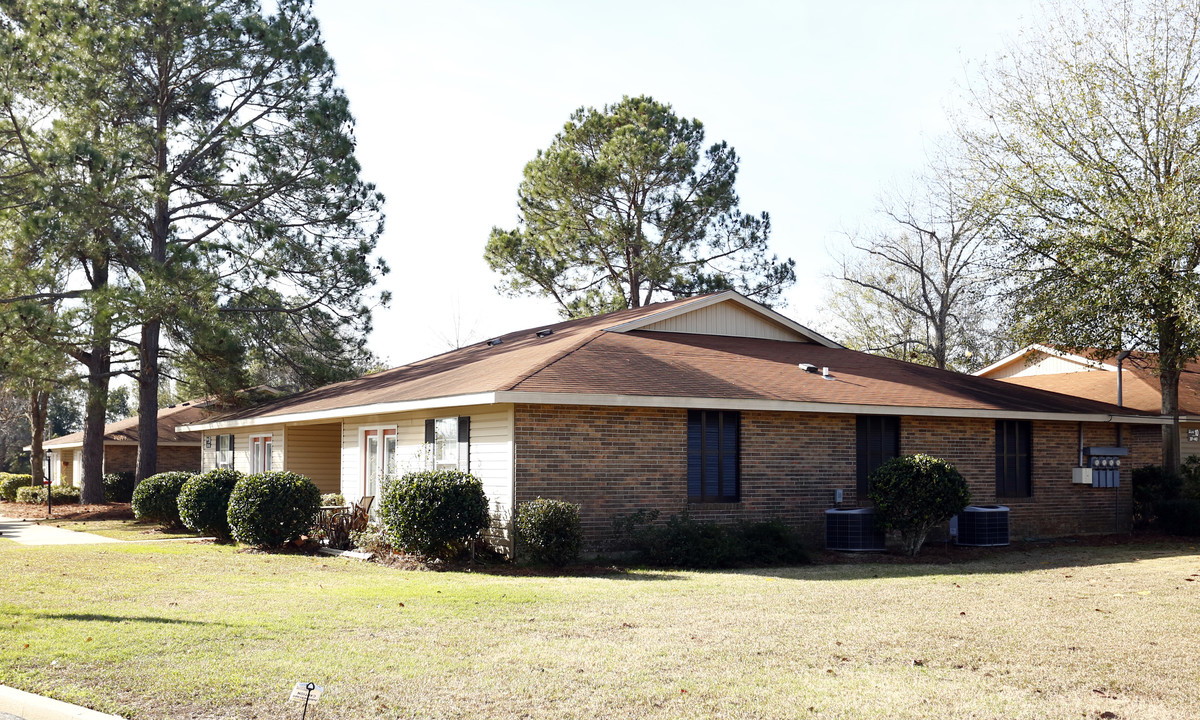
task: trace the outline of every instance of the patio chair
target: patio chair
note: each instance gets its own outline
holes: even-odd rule
[[[358,503],[351,507],[348,527],[350,531],[359,531],[366,528],[369,522],[369,511],[375,496],[364,496]]]

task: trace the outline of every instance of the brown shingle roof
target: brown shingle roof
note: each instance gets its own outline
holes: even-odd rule
[[[178,426],[200,422],[213,413],[194,401],[160,409],[157,418],[159,443],[200,443],[200,434],[196,432],[182,432],[175,430]],[[104,437],[106,443],[136,443],[138,439],[138,415],[106,425]],[[82,445],[84,432],[78,432],[48,440],[43,444],[46,449]]]
[[[605,330],[701,299],[692,298],[547,326],[554,333],[538,338],[538,327],[504,335],[495,346],[481,343],[390,370],[211,418],[213,423],[345,410],[380,404],[509,391],[517,393],[557,393],[760,400],[847,405],[1025,413],[1121,414],[1114,405],[908,363],[816,343],[638,330],[611,333]],[[830,367],[831,379],[799,369],[799,363]]]
[[[1083,398],[1113,403],[1117,401],[1117,372],[1102,370],[1006,377],[1003,382],[1031,388],[1038,388]],[[1123,363],[1122,392],[1124,407],[1155,413],[1161,410],[1161,382],[1154,368],[1155,359],[1152,354],[1136,353]],[[1187,364],[1181,376],[1179,386],[1179,399],[1180,413],[1189,416],[1200,415],[1200,363],[1191,362]],[[1103,361],[1115,366],[1117,360],[1113,358]]]

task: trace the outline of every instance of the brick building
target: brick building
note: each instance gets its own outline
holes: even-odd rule
[[[180,432],[176,428],[181,425],[198,421],[211,414],[203,402],[191,401],[160,409],[158,413],[158,472],[180,470],[197,472],[200,468],[200,454],[201,438],[198,432]],[[136,470],[138,438],[138,416],[134,416],[105,425],[103,473],[132,472]],[[47,454],[51,481],[56,484],[75,485],[82,472],[81,467],[83,432],[77,432],[46,441],[43,446]]]
[[[970,482],[974,504],[1001,502],[1009,507],[1015,537],[1114,532],[1129,528],[1130,483],[1104,488],[1071,482],[1087,447],[1125,447],[1125,467],[1155,463],[1155,440],[1164,421],[1158,414],[911,364],[850,350],[735,292],[722,292],[512,333],[419,362],[196,422],[182,429],[203,433],[202,468],[288,469],[311,476],[325,492],[339,490],[350,500],[377,494],[382,480],[414,468],[464,468],[481,478],[492,503],[500,543],[508,541],[512,507],[541,495],[580,503],[588,546],[598,548],[614,535],[613,520],[642,508],[719,520],[780,518],[819,538],[826,508],[861,504],[869,470],[895,454],[929,453],[952,461]]]

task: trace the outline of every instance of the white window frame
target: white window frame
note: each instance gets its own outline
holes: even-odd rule
[[[442,417],[434,418],[434,443],[430,449],[432,468],[436,470],[460,470],[459,443],[458,435],[459,429],[459,419],[457,415],[452,417]],[[443,443],[438,432],[439,423],[452,422],[453,426],[452,438]],[[453,449],[453,460],[446,459],[443,463],[441,450],[446,448]]]
[[[234,434],[219,434],[215,436],[214,465],[216,469],[233,469],[235,462],[234,454],[233,450],[234,446]],[[228,438],[228,446],[225,450],[221,448],[221,438]],[[227,457],[223,459],[223,453],[228,453]]]
[[[249,439],[250,471],[253,474],[272,471],[273,433],[251,435]]]
[[[397,424],[365,426],[359,428],[360,466],[359,488],[363,497],[370,495],[379,495],[384,480],[398,473],[399,446]],[[367,438],[373,436],[380,438],[374,469],[368,467],[368,457]],[[392,446],[389,459],[387,445],[390,437]],[[374,477],[370,476],[373,471],[377,473]]]

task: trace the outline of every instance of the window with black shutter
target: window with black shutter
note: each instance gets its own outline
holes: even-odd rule
[[[688,469],[687,474],[689,502],[737,502],[740,497],[739,477],[740,431],[740,415],[737,411],[689,410],[687,435],[688,445]]]
[[[857,421],[857,497],[860,504],[865,503],[869,489],[868,479],[871,472],[887,461],[900,455],[900,418],[896,416],[870,415],[858,415]]]
[[[1032,497],[1031,467],[1031,425],[1030,421],[1008,420],[996,420],[996,497]]]

